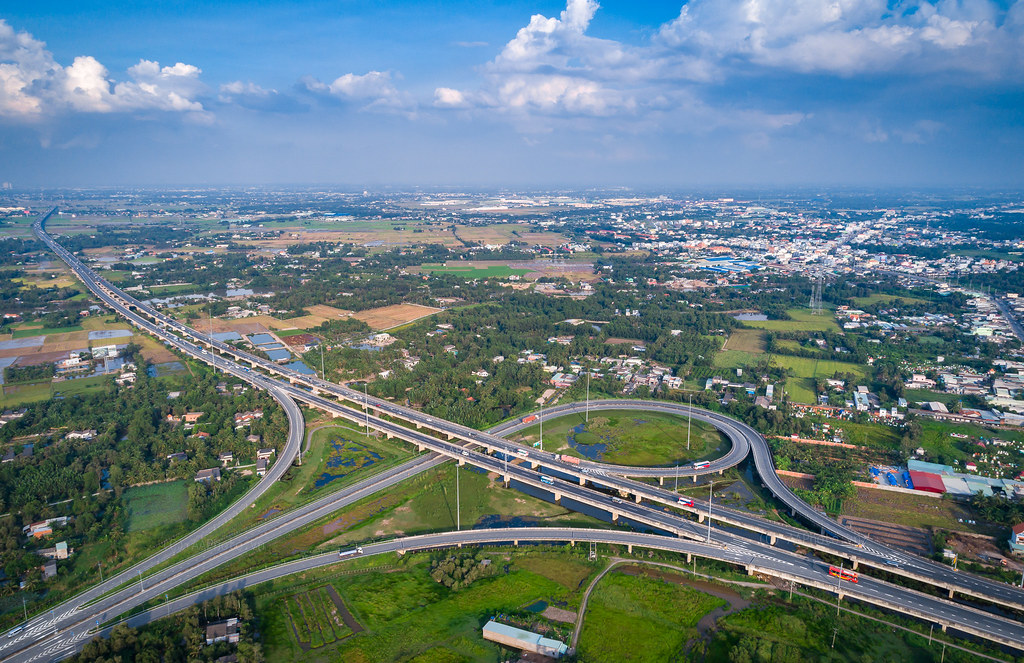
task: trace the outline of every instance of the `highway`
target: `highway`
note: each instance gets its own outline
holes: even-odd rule
[[[1024,650],[1024,625],[962,606],[944,599],[894,586],[861,574],[857,583],[840,581],[829,575],[827,563],[791,553],[767,556],[755,547],[742,544],[709,544],[641,533],[609,530],[553,528],[504,528],[472,530],[400,538],[390,541],[362,545],[362,557],[385,554],[404,554],[411,551],[453,547],[463,545],[510,544],[516,545],[540,542],[602,543],[633,547],[665,550],[688,556],[693,555],[732,563],[745,568],[750,574],[761,573],[877,605],[881,605],[905,615],[919,617],[1009,646]],[[219,595],[290,575],[342,562],[337,553],[328,553],[286,563],[204,588],[124,620],[127,625],[136,627]]]
[[[294,405],[290,396],[358,422],[369,421],[373,427],[449,457],[497,472],[511,481],[516,481],[555,493],[555,499],[567,499],[604,508],[616,517],[621,516],[669,532],[699,540],[707,535],[707,528],[662,510],[593,491],[575,482],[554,478],[550,486],[539,480],[541,475],[532,468],[522,468],[511,462],[506,463],[506,458],[512,455],[503,450],[510,450],[510,443],[495,436],[434,419],[419,412],[374,399],[365,401],[372,410],[398,416],[410,422],[459,439],[471,441],[493,451],[501,451],[500,458],[470,450],[463,445],[439,441],[436,437],[417,431],[323,398],[298,386],[281,382],[237,366],[234,362],[217,358],[203,348],[169,333],[163,326],[185,329],[187,334],[197,340],[210,341],[179,323],[168,324],[166,317],[149,309],[146,314],[157,319],[159,324],[154,324],[136,314],[129,306],[136,308],[145,306],[125,296],[108,284],[101,281],[73,255],[67,252],[42,231],[42,222],[37,222],[37,234],[69,264],[90,288],[106,303],[137,325],[183,351],[215,365],[220,369],[247,380],[255,386],[274,391],[275,395]],[[662,491],[649,485],[610,475],[598,464],[583,473],[579,470],[576,477],[583,482],[589,481],[657,502],[674,504],[676,497],[670,491]],[[759,446],[765,452],[768,465],[771,469],[771,458],[763,438],[740,422],[716,413],[701,411],[701,417],[706,416],[716,425],[731,430],[732,450],[738,448],[737,439],[746,438],[750,445],[744,455],[753,449],[756,463]],[[712,548],[727,550],[730,544],[751,552],[751,557],[760,556],[771,559],[779,559],[792,554],[715,529],[712,534]],[[318,379],[310,387],[339,395],[351,402],[364,403],[363,394]],[[31,623],[25,633],[37,633],[52,628],[72,633],[76,627],[63,625],[58,620],[51,624],[38,618]],[[859,547],[865,554],[877,554],[891,561],[890,553],[901,555],[911,563],[919,559],[897,551],[888,551],[883,547],[868,541],[870,549],[862,543]],[[590,403],[590,410],[605,407],[621,408],[625,404],[636,409],[651,409],[651,402],[623,401]],[[162,578],[158,574],[153,576],[154,588],[157,593],[170,582],[173,587],[185,581],[185,576],[196,577],[191,572]],[[209,564],[218,565],[235,556],[232,551],[241,554],[237,545],[235,549],[223,549],[206,559]],[[529,462],[542,466],[554,465],[557,470],[573,470],[567,467],[559,466],[550,454],[543,457],[531,457]],[[89,624],[79,615],[60,615],[57,619],[66,618],[82,630]],[[666,472],[674,474],[674,468],[657,468],[658,474],[649,475],[664,477]],[[675,407],[678,415],[686,406],[654,402],[658,406]],[[801,513],[810,508],[793,495]],[[307,385],[311,380],[304,376],[288,377]],[[37,655],[41,647],[34,646],[24,655],[29,656]],[[268,531],[264,533],[265,537],[279,536],[284,531],[281,527],[278,534]],[[53,652],[59,651],[51,648],[63,637],[45,645]],[[837,525],[820,514],[816,514],[832,527]],[[585,403],[561,407],[583,409]],[[962,582],[966,574],[954,574],[958,583]],[[286,468],[289,463],[279,461],[274,467]],[[987,581],[980,581],[1001,588],[1010,587]],[[970,626],[969,616],[963,616],[964,626]],[[121,603],[117,603],[118,609],[110,615],[123,612]],[[952,570],[941,565],[933,565],[952,574]],[[556,415],[553,410],[545,413],[545,418]],[[238,351],[228,345],[228,349],[234,356]],[[301,520],[301,516],[286,514],[289,520],[294,517]],[[768,474],[777,481],[773,468]],[[961,610],[971,612],[971,608],[960,606]],[[274,371],[280,373],[280,367],[273,365]],[[161,561],[174,554],[169,552]],[[694,409],[694,417],[698,417],[698,410]],[[654,491],[642,495],[639,491]],[[271,522],[278,523],[283,517]],[[824,526],[825,531],[834,531]],[[298,440],[294,444],[297,451]],[[93,597],[103,592],[99,590]],[[121,299],[128,301],[127,306]],[[122,597],[122,601],[131,601]],[[198,567],[198,562],[191,562]]]

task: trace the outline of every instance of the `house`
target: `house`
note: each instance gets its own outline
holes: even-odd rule
[[[256,474],[261,477],[265,475],[267,471],[268,464],[268,460],[265,458],[258,458],[256,465]]]
[[[61,560],[67,559],[74,552],[73,549],[69,549],[66,541],[61,541],[51,548],[47,548],[38,550],[38,554],[48,559]]]
[[[255,420],[263,417],[263,410],[254,410],[235,414],[234,419],[234,426],[237,428],[249,425]]]
[[[209,483],[214,480],[219,481],[221,480],[221,475],[220,468],[212,468],[208,469],[204,469],[197,472],[193,481],[200,482],[204,482]]]
[[[1013,526],[1011,529],[1011,534],[1009,540],[1010,547],[1013,552],[1017,554],[1024,554],[1024,522]]]
[[[87,429],[89,430],[75,431],[71,431],[65,435],[65,439],[75,439],[89,441],[93,440],[97,436],[97,431],[93,429]]]
[[[262,448],[257,450],[257,459],[265,459],[269,460],[277,451],[273,448]]]
[[[187,423],[194,423],[198,421],[205,413],[200,411],[201,412],[187,412],[183,417],[183,421]]]
[[[234,461],[234,457],[232,451],[226,451],[218,453],[218,459],[221,465],[225,467]]]
[[[175,452],[167,455],[166,457],[169,461],[174,462],[179,461],[183,461],[187,460],[187,454],[184,452]]]
[[[66,516],[47,519],[31,524],[27,526],[23,527],[23,533],[28,536],[39,538],[46,536],[52,533],[54,529],[65,526],[70,518]]]
[[[211,645],[217,642],[237,643],[240,635],[237,618],[231,618],[226,620],[209,624],[206,628],[206,644]]]

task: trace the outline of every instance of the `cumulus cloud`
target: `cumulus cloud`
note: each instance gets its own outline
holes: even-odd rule
[[[995,76],[1019,74],[1024,43],[1021,18],[1024,2],[1016,0],[1007,12],[990,0],[967,0],[962,2],[921,0],[890,5],[883,0],[695,0],[684,5],[679,16],[661,27],[654,42],[673,53],[696,56],[721,69],[749,64],[803,72],[819,72],[849,76],[882,72],[914,73],[944,71],[970,71]]]
[[[312,78],[306,78],[301,82],[308,91],[322,95],[326,95],[347,103],[359,105],[362,110],[370,110],[400,112],[411,112],[415,107],[414,99],[407,93],[401,92],[392,84],[391,72],[370,71],[365,74],[346,73],[328,84]]]
[[[201,70],[194,66],[183,63],[162,67],[155,61],[143,60],[127,70],[128,80],[113,81],[105,67],[92,56],[78,56],[66,67],[56,62],[43,43],[25,32],[16,32],[4,20],[0,20],[0,116],[23,119],[32,119],[69,112],[104,113],[152,110],[186,113],[201,117],[206,115],[202,104],[196,100],[204,88],[199,78]]]

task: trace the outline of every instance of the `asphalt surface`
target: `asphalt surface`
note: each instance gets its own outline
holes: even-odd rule
[[[218,359],[201,347],[167,332],[162,326],[154,324],[142,318],[106,291],[114,293],[129,300],[130,306],[143,311],[163,324],[188,335],[197,340],[205,340],[201,335],[124,295],[96,276],[93,272],[42,232],[41,223],[37,223],[37,234],[70,265],[89,287],[100,296],[103,301],[136,324],[170,344],[209,363],[214,363],[221,369],[245,379],[255,386],[268,389],[275,393],[276,398],[284,399],[298,412],[289,396],[296,396],[308,402],[317,398],[304,389],[262,376],[222,358]],[[708,528],[667,512],[602,494],[580,486],[574,482],[563,481],[557,477],[557,464],[552,455],[530,459],[539,461],[544,465],[556,465],[556,471],[551,483],[564,499],[577,500],[581,503],[604,504],[607,509],[617,511],[622,517],[695,539],[702,538]],[[44,642],[38,643],[10,660],[35,660],[39,658],[58,658],[76,647],[76,643],[81,643],[89,626],[88,619],[83,619],[83,614],[72,611],[59,614],[55,611],[47,615],[42,615],[29,622],[28,627],[15,639],[0,646],[0,652],[27,637],[44,638]],[[212,548],[202,560],[190,559],[187,563],[195,570],[194,574],[179,564],[156,574],[144,584],[155,583],[152,588],[139,589],[135,599],[123,596],[124,591],[117,593],[84,609],[100,616],[95,618],[100,619],[122,613],[152,597],[171,587],[177,586],[204,571],[219,565],[243,552],[245,543],[236,543],[234,548]],[[775,479],[783,494],[787,492],[795,500],[794,509],[802,514],[810,507],[794,496],[778,479],[771,467],[771,457],[763,438],[754,431],[740,422],[716,413],[694,409],[693,416],[719,426],[732,442],[731,453],[743,448],[743,440],[747,442],[760,471],[766,458],[770,477]],[[522,483],[547,490],[552,488],[539,480],[540,474],[536,471],[517,467],[512,463],[505,463],[505,459],[471,451],[458,444],[440,442],[434,437],[421,433],[424,445],[452,457],[460,458],[472,464],[504,474]],[[793,554],[742,538],[723,530],[715,529],[710,532],[710,545],[702,554],[695,549],[690,551],[727,561],[736,561],[735,555],[741,553],[749,556],[751,560],[758,559],[771,560],[786,567],[795,563],[786,559]],[[366,399],[369,406],[376,410],[402,417],[432,429],[475,440],[493,447],[500,445],[507,449],[511,444],[492,435],[426,416],[421,413],[377,399]],[[611,469],[595,463],[593,468],[588,468],[591,478],[599,483],[621,486],[625,482],[623,489],[639,493],[640,488],[651,489],[648,485],[611,475]],[[287,518],[283,518],[267,523],[268,530],[257,535],[260,542],[264,542],[309,522],[300,514],[287,514]],[[363,395],[353,390],[303,376],[296,376],[302,381],[355,402],[363,401]],[[633,409],[655,409],[675,405],[659,402],[611,401],[590,403],[590,409],[629,407]],[[951,603],[943,610],[951,610],[966,627],[970,628],[972,614],[979,612],[966,607]],[[882,588],[876,602],[899,605],[890,593],[908,592],[903,588]],[[833,521],[810,509],[813,514],[821,518],[823,531],[830,531],[840,535],[857,535],[842,528],[838,532],[831,528],[839,526]],[[320,405],[334,410],[347,409],[349,417],[362,416],[360,412],[325,399]],[[400,428],[405,437],[417,432],[371,416],[377,428],[386,428],[385,424]],[[892,560],[886,548],[858,536],[872,547],[869,552],[880,554]],[[160,560],[146,568],[151,568],[178,552],[166,550],[150,558]],[[653,495],[651,500],[664,502],[674,500],[674,495],[667,491],[658,491],[663,495]],[[656,473],[645,476],[664,476],[675,473],[675,468],[650,468]],[[464,532],[430,536],[440,537],[439,541],[446,541],[445,536],[469,536]],[[998,624],[994,624],[992,633],[1002,633],[1005,620],[1000,620]],[[289,459],[297,452],[301,437],[301,429],[294,442],[294,448]],[[400,546],[415,547],[415,541],[403,539]],[[606,533],[618,536],[650,536],[631,533]],[[677,541],[660,536],[658,547],[664,547],[666,541]],[[733,465],[739,462],[749,451],[744,451],[738,459],[728,459]],[[101,587],[94,588],[92,598],[107,590]],[[731,552],[731,556],[716,556],[711,553],[717,551]],[[57,637],[45,638],[50,628],[58,632]],[[586,404],[575,404],[563,407],[581,410]],[[135,568],[118,576],[123,580],[131,576]],[[280,461],[273,467],[286,469],[289,463]],[[675,414],[688,410],[687,406],[676,406]],[[552,417],[557,410],[552,409],[545,412],[545,418]],[[957,582],[962,582],[966,574],[955,574]],[[294,518],[298,524],[284,527],[283,522],[290,522]],[[911,561],[920,559],[895,551]],[[948,567],[932,564],[941,570],[952,572]],[[75,599],[79,607],[89,598]],[[759,446],[764,453],[759,464],[758,459]],[[1000,587],[1009,587],[988,581],[981,582]],[[270,369],[280,372],[279,366],[273,365]],[[714,471],[719,468],[711,467],[702,472]],[[983,619],[1000,619],[997,617],[987,616]],[[863,543],[857,546],[862,550],[866,547]],[[866,585],[861,582],[861,588],[870,585],[870,580]],[[228,348],[233,354],[238,352],[233,348]],[[107,611],[96,613],[94,608]],[[699,545],[692,542],[684,542],[688,545]],[[312,520],[319,516],[308,515]],[[107,606],[106,601],[116,601]],[[636,468],[624,468],[629,472]],[[309,563],[304,560],[295,564]],[[289,450],[293,441],[289,439]],[[442,462],[435,458],[431,462]],[[364,547],[368,551],[377,549]],[[768,484],[768,477],[762,474]],[[906,563],[900,558],[899,564]],[[812,581],[810,575],[805,580]],[[943,613],[935,613],[938,618]],[[82,597],[91,594],[87,591]],[[407,477],[394,479],[400,481]]]

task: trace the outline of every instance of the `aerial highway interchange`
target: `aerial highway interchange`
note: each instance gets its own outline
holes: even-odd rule
[[[566,506],[587,505],[659,534],[623,531],[548,528],[477,530],[440,533],[363,545],[364,556],[461,545],[549,541],[596,542],[660,549],[735,563],[754,573],[761,573],[879,605],[1009,647],[1024,650],[1024,628],[1015,620],[950,599],[959,593],[1012,609],[1024,609],[1024,592],[1015,587],[974,576],[873,541],[842,526],[800,500],[775,474],[767,441],[748,425],[720,414],[673,403],[653,401],[600,401],[559,405],[542,413],[545,419],[588,410],[613,409],[655,410],[697,418],[713,424],[731,441],[729,452],[706,468],[637,468],[586,462],[571,465],[559,462],[552,453],[522,447],[501,438],[526,425],[520,418],[484,432],[444,421],[320,378],[301,375],[217,341],[166,316],[113,287],[45,233],[44,225],[54,208],[33,226],[37,236],[64,260],[97,297],[136,326],[180,350],[271,393],[287,412],[291,431],[283,452],[266,477],[233,505],[200,528],[125,571],[88,590],[50,612],[38,615],[0,645],[0,656],[12,661],[55,660],[74,652],[104,624],[277,537],[449,459],[471,464],[503,477],[507,484],[545,494]],[[289,466],[299,452],[304,425],[297,401],[409,442],[428,453],[260,525],[229,540],[203,550],[147,576],[149,572],[202,540],[254,502]],[[722,471],[739,463],[749,455],[766,487],[795,514],[821,531],[820,535],[700,501],[681,505],[675,492],[637,480],[685,478]],[[189,594],[130,617],[129,625],[139,625],[215,595],[338,561],[336,553],[295,560]],[[870,566],[948,590],[948,600],[861,575],[859,584],[840,584],[828,574],[828,564],[776,544],[780,540],[841,556],[856,566]],[[708,513],[725,527],[703,523]]]

